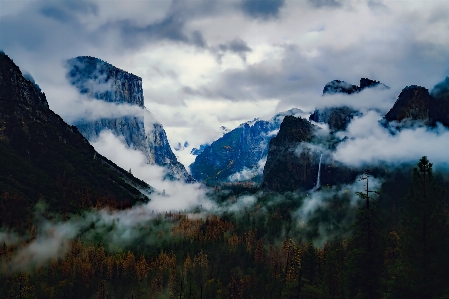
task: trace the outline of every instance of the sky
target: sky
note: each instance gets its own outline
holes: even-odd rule
[[[189,153],[192,148],[213,141],[222,135],[221,125],[231,128],[257,117],[268,118],[279,112],[295,107],[308,111],[327,104],[330,99],[321,96],[324,84],[337,78],[356,85],[362,76],[378,80],[391,87],[388,91],[363,92],[351,101],[357,106],[375,105],[381,113],[387,112],[404,86],[416,84],[430,89],[449,74],[449,2],[445,0],[438,1],[326,0],[152,0],[147,1],[87,0],[0,0],[0,48],[25,71],[31,74],[47,96],[50,108],[70,122],[82,114],[95,114],[92,110],[98,109],[100,114],[108,110],[87,104],[67,81],[64,61],[82,54],[97,57],[142,78],[145,105],[165,128],[172,148],[188,140],[189,146],[181,152],[175,151],[181,162],[187,166],[195,159]],[[346,97],[333,97],[333,101],[344,101]]]
[[[369,108],[377,109],[354,119],[345,133],[349,140],[340,144],[332,155],[334,159],[351,166],[359,166],[381,160],[406,162],[427,154],[431,162],[448,165],[446,150],[449,146],[449,131],[440,127],[429,129],[421,127],[405,129],[393,135],[377,123],[394,103],[403,87],[410,85],[420,85],[429,89],[449,75],[449,0],[405,0],[140,0],[0,0],[0,47],[23,71],[29,73],[45,93],[51,109],[69,123],[80,117],[105,117],[133,113],[135,107],[124,106],[118,111],[109,105],[85,100],[66,79],[65,60],[85,54],[99,58],[142,78],[145,106],[164,127],[172,148],[187,141],[189,145],[182,152],[174,151],[186,168],[195,159],[189,153],[192,148],[215,140],[222,135],[221,125],[231,129],[256,117],[268,119],[277,113],[296,107],[308,112],[317,107],[345,104],[362,110]],[[205,196],[206,190],[198,184],[162,181],[163,170],[154,165],[147,165],[141,153],[124,146],[122,141],[107,131],[92,146],[124,169],[132,168],[134,174],[157,189],[149,204],[110,214],[105,211],[87,214],[101,223],[121,219],[122,226],[110,237],[119,242],[133,238],[134,221],[145,223],[155,211],[187,210],[200,205],[208,211],[240,210],[255,203],[255,197],[243,197],[225,207],[218,207]],[[42,223],[40,237],[18,252],[14,262],[19,267],[24,255],[35,257],[36,263],[66,252],[67,240],[73,238],[87,222],[83,219],[73,219],[63,223]],[[329,81],[339,79],[356,85],[362,77],[378,80],[391,88],[386,90],[369,89],[350,96],[342,95],[322,96],[323,87]],[[303,221],[327,203],[321,191],[312,194],[295,214]],[[20,237],[0,231],[0,240],[18,244]],[[359,190],[360,185],[342,187],[340,192]]]

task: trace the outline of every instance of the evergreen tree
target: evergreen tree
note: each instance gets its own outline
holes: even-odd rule
[[[375,205],[376,201],[370,196],[371,192],[379,194],[378,191],[369,190],[369,180],[370,174],[366,171],[360,180],[366,180],[366,190],[356,193],[364,202],[363,206],[358,211],[356,220],[354,224],[353,236],[350,242],[350,253],[349,262],[350,266],[349,273],[350,277],[349,284],[351,297],[371,299],[380,298],[380,279],[382,271],[383,252],[380,227],[379,211]]]
[[[406,206],[404,210],[399,240],[401,253],[400,261],[401,269],[396,297],[411,298],[438,298],[448,291],[447,285],[449,280],[448,273],[449,269],[448,238],[448,219],[445,201],[445,191],[435,183],[431,164],[425,156],[420,159],[418,167],[413,170],[413,184],[406,199]]]

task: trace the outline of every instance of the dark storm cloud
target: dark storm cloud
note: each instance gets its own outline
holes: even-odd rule
[[[207,5],[194,14],[191,13],[192,8],[187,6],[184,2],[174,0],[164,19],[160,21],[143,26],[135,25],[131,20],[121,21],[114,24],[108,24],[104,26],[106,31],[112,25],[120,30],[123,38],[128,45],[135,45],[147,43],[151,41],[168,40],[194,46],[200,49],[208,50],[216,56],[219,62],[226,51],[237,54],[244,60],[246,60],[246,54],[252,50],[245,41],[237,37],[228,42],[219,44],[218,46],[210,46],[200,30],[195,30],[191,33],[186,31],[185,27],[188,22],[196,18],[201,18],[207,13],[217,13],[213,4]]]
[[[379,11],[386,11],[387,9],[387,8],[381,1],[375,0],[368,0],[367,5],[368,3],[368,8],[369,6],[372,10]]]
[[[308,0],[308,1],[312,6],[317,8],[328,7],[338,7],[342,6],[342,4],[343,0]]]
[[[280,9],[284,6],[286,0],[242,0],[241,7],[244,13],[249,16],[255,18],[266,19],[276,17],[280,14],[279,13]]]
[[[204,38],[204,37],[200,31],[197,30],[193,32],[191,40],[192,44],[200,48],[207,48],[207,43]]]
[[[44,3],[44,5],[37,10],[44,16],[64,23],[69,22],[73,22],[75,19],[75,15],[79,13],[88,14],[97,14],[98,8],[95,4],[80,0],[67,0],[63,1],[57,2]]]
[[[230,52],[234,53],[238,55],[245,61],[246,61],[246,54],[252,51],[252,49],[248,46],[246,42],[240,38],[236,38],[231,41],[227,43],[223,44],[219,44],[217,48],[212,51],[216,53],[218,61],[220,62],[222,57],[223,56],[225,52]]]
[[[337,49],[327,46],[317,48],[317,55],[309,56],[296,45],[278,45],[282,50],[282,55],[276,59],[269,59],[253,64],[248,65],[245,69],[229,69],[221,73],[219,78],[215,82],[195,89],[191,88],[183,88],[187,94],[201,95],[210,98],[223,98],[235,101],[280,99],[280,108],[284,109],[295,107],[305,108],[305,105],[314,105],[311,95],[321,96],[322,91],[325,84],[335,79],[340,79],[352,84],[358,84],[360,79],[365,77],[378,80],[392,87],[394,92],[398,92],[407,85],[417,84],[430,89],[448,75],[449,53],[444,46],[436,42],[416,41],[413,36],[402,34],[403,39],[382,41],[370,37],[368,33],[366,38],[361,39],[358,48],[350,46]]]
[[[203,86],[197,89],[184,87],[184,92],[193,95],[199,95],[212,98],[219,97],[235,101],[243,101],[251,99],[256,99],[261,100],[273,98],[283,98],[292,96],[304,90],[321,90],[326,82],[319,79],[327,77],[322,73],[326,71],[314,69],[316,65],[310,62],[298,52],[297,46],[293,45],[282,45],[284,55],[282,59],[274,61],[269,61],[265,60],[258,63],[249,65],[244,69],[229,69],[223,72],[217,81],[207,86]]]
[[[104,24],[104,30],[112,30],[109,28],[119,29],[123,40],[128,47],[137,47],[144,44],[165,40],[194,46],[200,49],[207,50],[216,56],[218,61],[220,61],[225,52],[231,52],[237,54],[244,60],[246,59],[246,53],[251,52],[251,49],[244,40],[238,37],[226,43],[222,43],[217,46],[208,45],[208,43],[200,30],[195,30],[189,33],[186,29],[186,24],[195,19],[200,19],[205,16],[219,14],[215,1],[208,2],[204,7],[198,7],[197,3],[191,7],[182,1],[174,0],[171,5],[169,10],[166,15],[162,20],[146,25],[137,25],[130,19],[113,23]]]
[[[101,19],[99,5],[83,0],[66,0],[62,1],[36,1],[31,3],[20,12],[21,18],[16,15],[4,15],[0,20],[0,28],[14,28],[14,30],[2,30],[0,37],[0,43],[6,50],[12,46],[18,46],[34,52],[41,47],[51,48],[55,51],[66,52],[61,49],[66,47],[70,51],[87,44],[105,46],[115,45],[110,49],[120,52],[124,49],[131,49],[166,40],[177,43],[192,45],[199,48],[208,49],[207,43],[200,30],[187,31],[185,27],[187,23],[193,19],[200,18],[215,9],[209,4],[199,7],[199,3],[190,6],[188,2],[176,0],[172,1],[163,17],[159,19],[144,20],[118,16],[107,19]],[[88,23],[82,22],[88,17],[99,18],[99,26],[90,28]]]
[[[165,39],[178,42],[189,43],[191,39],[184,32],[185,18],[181,15],[177,15],[169,14],[162,21],[143,26],[134,25],[131,20],[120,21],[115,24],[108,24],[103,27],[106,29],[111,26],[118,28],[121,31],[123,40],[129,45],[136,45],[145,44],[150,41],[156,41]]]
[[[220,44],[219,46],[220,50],[226,51],[227,50],[231,51],[235,53],[243,53],[250,52],[252,49],[248,46],[246,42],[239,38],[237,38],[226,44]]]
[[[47,53],[47,57],[50,57],[56,53],[66,53],[72,49],[76,49],[78,44],[90,43],[97,44],[102,41],[101,32],[86,32],[84,26],[79,22],[80,17],[85,17],[90,15],[95,16],[98,12],[97,6],[87,1],[82,1],[67,0],[63,1],[34,1],[29,3],[21,10],[19,15],[11,14],[0,17],[0,28],[13,28],[13,30],[1,30],[0,38],[0,42],[9,53],[9,49],[20,50],[26,50],[32,53]]]
[[[189,44],[200,45],[205,43],[200,32],[195,32],[190,36],[185,33],[184,27],[186,23],[188,14],[184,8],[182,2],[176,0],[172,2],[168,11],[163,19],[149,24],[137,24],[131,19],[121,20],[114,23],[108,23],[103,26],[104,30],[114,30],[118,29],[121,33],[122,38],[127,46],[139,46],[152,41],[167,40]]]

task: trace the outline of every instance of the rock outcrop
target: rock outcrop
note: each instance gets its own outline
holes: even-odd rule
[[[190,182],[194,181],[185,168],[177,159],[170,147],[164,128],[144,106],[144,101],[141,78],[117,68],[110,64],[97,58],[85,56],[81,56],[68,60],[68,79],[81,93],[95,99],[120,105],[130,105],[140,109],[134,109],[132,115],[96,119],[92,120],[80,119],[73,123],[89,141],[95,141],[103,130],[109,130],[115,135],[123,138],[127,146],[141,151],[146,156],[148,164],[155,164],[166,168],[166,178]]]
[[[352,108],[345,106],[341,106],[339,107],[329,107],[317,109],[310,115],[309,120],[321,123],[325,123],[328,124],[331,131],[339,131],[346,130],[348,125],[355,116],[360,115],[360,112]],[[326,84],[323,90],[323,95],[330,95],[339,93],[348,94],[352,94],[360,92],[365,89],[375,87],[388,88],[387,86],[377,81],[366,78],[360,78],[360,86],[350,84],[344,81],[334,80]]]
[[[304,115],[305,113],[299,109],[293,109],[278,114],[268,121],[256,119],[242,124],[238,127],[226,133],[220,138],[209,145],[200,147],[200,150],[194,149],[198,154],[194,162],[190,166],[191,173],[196,180],[210,182],[245,181],[260,182],[265,161],[268,151],[268,146],[269,142],[277,133],[283,118],[287,115],[299,114]]]
[[[66,124],[61,117],[50,110],[45,94],[34,83],[23,76],[20,70],[8,56],[0,51],[0,204],[0,226],[19,226],[31,219],[35,204],[40,200],[44,200],[53,211],[76,212],[82,207],[86,208],[98,205],[109,205],[115,207],[127,207],[138,201],[147,200],[146,196],[138,190],[151,192],[151,188],[147,185],[99,154],[78,131],[76,127]]]
[[[262,188],[280,192],[301,190],[304,191],[310,190],[317,186],[318,171],[320,167],[320,183],[322,186],[353,182],[357,174],[357,171],[349,168],[333,160],[331,155],[328,152],[328,144],[332,144],[332,142],[324,142],[317,137],[316,134],[319,128],[311,124],[308,120],[287,115],[281,125],[278,135],[270,141],[267,159],[263,173],[263,177]]]
[[[388,122],[396,122],[402,127],[406,127],[414,124],[414,122],[418,121],[425,125],[434,126],[438,123],[440,123],[449,128],[449,76],[446,79],[435,86],[430,93],[426,88],[414,85],[404,88],[393,106],[385,116],[385,120]]]

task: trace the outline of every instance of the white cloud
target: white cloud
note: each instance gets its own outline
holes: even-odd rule
[[[344,104],[364,108],[375,108],[384,113],[391,106],[402,88],[415,83],[430,88],[449,74],[449,34],[449,1],[387,1],[379,2],[352,0],[342,1],[340,6],[311,5],[308,1],[286,0],[275,18],[262,19],[250,17],[242,11],[240,1],[161,1],[120,3],[116,1],[87,0],[81,1],[35,1],[2,1],[0,28],[7,28],[0,36],[0,47],[21,67],[30,72],[47,96],[51,108],[69,122],[80,116],[97,117],[107,114],[134,113],[127,108],[98,103],[81,98],[75,89],[66,82],[63,61],[79,55],[88,55],[101,58],[118,67],[142,77],[146,106],[164,126],[171,145],[186,141],[193,147],[210,142],[221,136],[220,125],[232,128],[248,120],[296,107],[309,111],[318,106]],[[337,78],[356,85],[362,76],[378,80],[393,88],[387,91],[366,90],[357,95],[322,97],[321,93],[325,83]],[[252,51],[245,52],[246,62],[237,52],[223,51],[221,61],[217,57],[217,47],[236,39],[242,39]],[[189,165],[193,158],[187,150],[176,154],[185,165]],[[205,44],[191,39],[195,32],[200,33]]]
[[[433,129],[423,127],[407,128],[392,134],[387,129],[380,125],[379,120],[383,117],[372,110],[362,117],[357,117],[350,123],[346,132],[341,134],[349,137],[344,143],[339,144],[334,154],[334,158],[348,165],[357,166],[365,164],[375,164],[379,162],[386,162],[395,165],[405,162],[412,162],[416,163],[422,156],[427,156],[429,160],[437,165],[449,165],[449,157],[446,152],[449,147],[449,130],[440,125]]]

